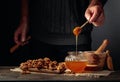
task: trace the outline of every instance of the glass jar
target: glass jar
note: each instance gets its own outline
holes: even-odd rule
[[[83,53],[84,52],[78,51],[76,54],[76,51],[69,51],[67,56],[65,58],[65,63],[68,69],[69,69],[73,72],[75,73],[79,73],[84,72],[84,70],[87,64],[87,59]]]

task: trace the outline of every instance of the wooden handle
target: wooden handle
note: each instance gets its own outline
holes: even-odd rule
[[[81,33],[82,28],[88,23],[90,22],[88,21],[86,21],[82,26],[78,26],[73,29],[73,33],[76,37],[77,36]]]
[[[104,50],[108,44],[109,43],[108,39],[105,39],[98,49],[95,51],[95,54],[98,54],[104,51]]]
[[[31,36],[27,36],[29,37],[26,39],[27,40],[19,44],[15,44],[11,49],[10,47],[10,53],[12,53],[16,50],[22,45],[23,46],[27,41],[31,39]]]
[[[10,50],[10,53],[13,53],[15,50],[19,48],[20,44],[18,44],[14,45]]]
[[[112,58],[110,55],[110,51],[108,50],[106,50],[107,60],[107,66],[109,70],[113,71],[114,70]]]

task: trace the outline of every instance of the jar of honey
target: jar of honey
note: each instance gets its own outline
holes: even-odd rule
[[[76,51],[70,51],[69,53],[68,51],[68,56],[66,56],[65,61],[66,67],[71,70],[71,71],[75,73],[79,73],[84,72],[84,70],[87,64],[87,60],[85,56],[84,57],[84,53],[83,55],[81,51],[80,51],[76,53]]]

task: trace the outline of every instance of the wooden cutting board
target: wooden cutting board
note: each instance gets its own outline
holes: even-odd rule
[[[45,73],[56,74],[60,74],[60,71],[58,70],[54,70],[42,69],[34,68],[30,68],[28,69],[29,73],[33,74],[37,73],[35,74],[41,73]],[[13,69],[9,69],[11,70],[9,71],[18,72],[22,73],[24,71],[18,67],[17,67]]]

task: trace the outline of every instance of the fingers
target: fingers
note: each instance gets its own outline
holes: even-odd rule
[[[103,25],[104,23],[105,18],[104,13],[101,13],[97,20],[94,22],[92,22],[93,25],[97,27]]]
[[[19,38],[17,37],[19,37],[19,33],[17,32],[15,32],[14,36],[14,40],[16,44],[20,44]]]
[[[20,44],[23,46],[29,43],[29,41],[31,38],[31,36],[28,36],[26,40]]]
[[[21,42],[27,41],[26,40],[26,34],[24,33],[23,32],[21,38]]]
[[[22,43],[21,46],[23,46],[29,43],[29,41],[26,41]]]
[[[86,10],[85,15],[86,19],[90,22],[90,19],[92,15],[92,12],[90,10]]]
[[[24,20],[23,22],[22,20],[19,26],[15,32],[14,36],[14,40],[16,44],[20,44],[25,41],[26,41],[27,28],[27,21]]]
[[[22,42],[26,41],[27,28],[27,24],[25,23],[24,22],[24,27],[21,32],[22,33],[21,38],[21,40]]]
[[[14,40],[16,44],[20,44],[25,41],[26,41],[26,33],[21,30],[21,28],[19,28],[15,31],[14,36]]]
[[[16,31],[14,35],[14,40],[16,44],[22,44],[20,43],[25,41],[25,36],[18,31]]]
[[[98,11],[100,12],[94,11],[93,12],[92,16],[91,16],[89,21],[92,23],[93,22],[97,21],[101,13],[102,12]]]
[[[85,16],[87,20],[95,26],[99,26],[103,24],[105,18],[103,9],[101,7],[97,6],[95,6],[87,8],[86,13],[85,11]]]

